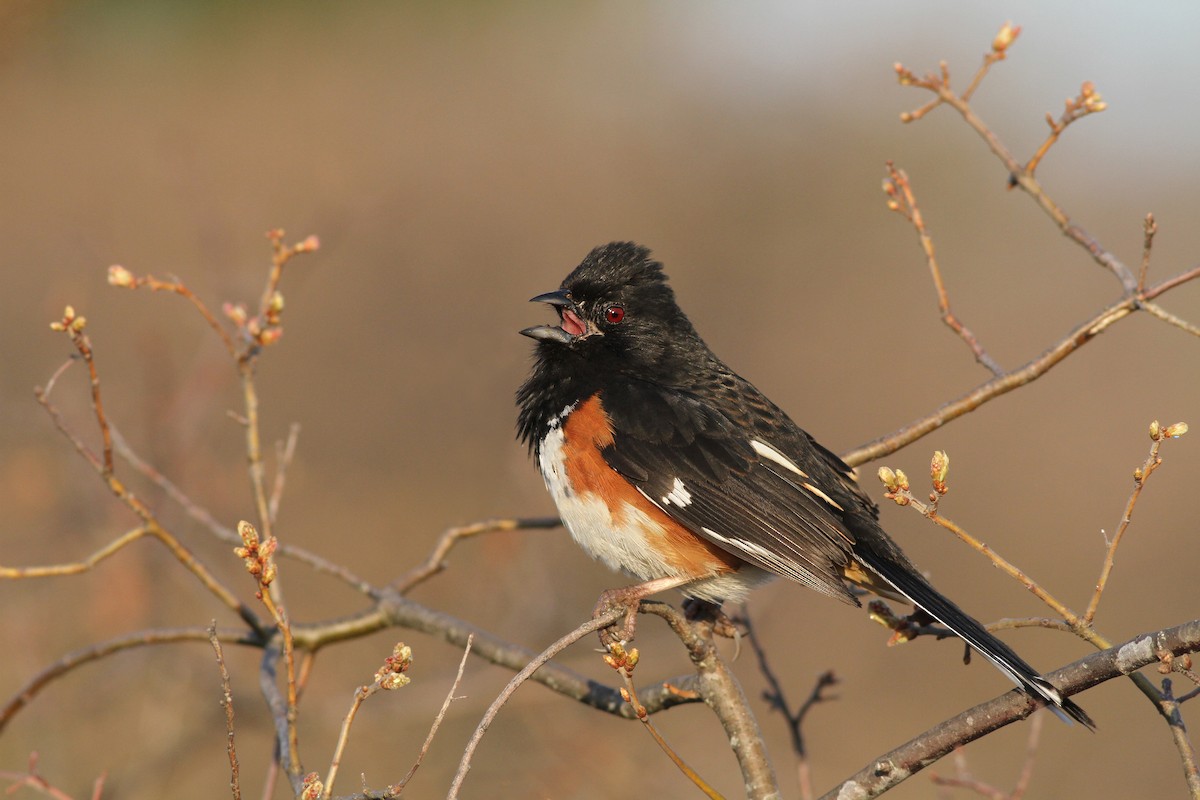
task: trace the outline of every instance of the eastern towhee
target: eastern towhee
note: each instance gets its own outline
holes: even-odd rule
[[[741,600],[752,589],[780,575],[849,604],[860,605],[846,581],[887,596],[904,598],[964,639],[1028,694],[1091,728],[1091,718],[1004,643],[935,589],[877,523],[878,508],[855,482],[850,467],[797,426],[784,412],[712,353],[676,302],[661,267],[647,249],[631,243],[614,243],[595,248],[555,291],[532,298],[556,309],[560,324],[531,327],[520,332],[537,340],[533,370],[518,392],[520,438],[530,446],[567,530],[590,555],[645,582],[611,595],[630,609],[629,622],[640,598],[677,586],[685,596],[716,603]]]

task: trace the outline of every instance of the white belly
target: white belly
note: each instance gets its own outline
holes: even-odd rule
[[[630,506],[616,520],[600,498],[584,498],[572,491],[566,474],[564,448],[565,437],[559,421],[572,409],[568,407],[556,420],[539,447],[539,468],[564,524],[575,541],[591,556],[612,569],[623,572],[644,581],[681,576],[680,572],[658,554],[659,549],[650,545],[646,537],[664,536],[663,527],[640,509]],[[715,602],[742,600],[749,590],[770,580],[772,575],[746,563],[737,571],[697,580],[679,588],[685,595]]]

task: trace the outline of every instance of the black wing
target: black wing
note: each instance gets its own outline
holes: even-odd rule
[[[631,381],[601,398],[614,428],[614,442],[602,452],[607,462],[664,512],[692,531],[748,562],[853,604],[858,603],[843,584],[844,568],[861,564],[882,578],[883,584],[922,608],[974,647],[1026,692],[1049,703],[1054,712],[1094,728],[1092,720],[1015,652],[947,598],[940,594],[877,525],[877,510],[853,480],[847,465],[816,443],[751,386],[736,379],[719,394],[719,408],[686,393]],[[871,587],[880,594],[880,583],[871,580]]]
[[[854,538],[846,526],[846,513],[861,513],[861,501],[847,490],[851,480],[837,469],[849,469],[793,426],[786,445],[769,441],[752,419],[781,419],[772,415],[760,415],[746,403],[762,397],[757,393],[725,393],[721,409],[688,393],[631,380],[601,397],[614,429],[614,443],[602,452],[607,462],[661,510],[693,532],[747,562],[853,604],[858,604],[843,583],[843,568],[851,564]]]

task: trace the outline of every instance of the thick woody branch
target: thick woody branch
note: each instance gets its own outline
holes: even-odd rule
[[[1011,723],[1027,717],[1040,707],[1039,703],[1023,693],[1013,690],[999,697],[970,709],[922,733],[903,745],[881,756],[823,796],[823,800],[865,800],[876,797],[963,745]],[[1090,655],[1048,675],[1048,679],[1062,690],[1065,696],[1073,695],[1112,679],[1128,675],[1143,667],[1161,662],[1163,653],[1178,655],[1200,651],[1200,620],[1194,620],[1178,626],[1137,636],[1124,643]]]

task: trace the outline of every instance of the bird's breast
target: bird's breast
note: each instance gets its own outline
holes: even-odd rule
[[[699,580],[734,572],[741,564],[740,560],[687,530],[646,498],[606,462],[601,451],[614,443],[614,433],[598,396],[564,408],[553,420],[538,449],[539,468],[566,528],[586,552],[613,569],[620,570],[644,580],[666,577],[684,577]]]

